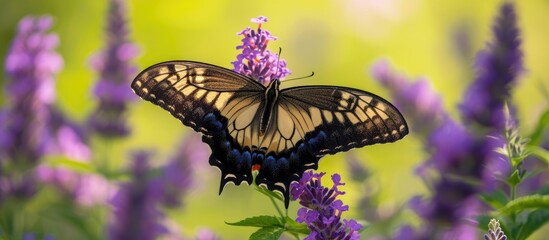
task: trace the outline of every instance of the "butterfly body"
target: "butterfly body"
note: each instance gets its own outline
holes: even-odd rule
[[[372,144],[393,142],[402,138],[408,133],[408,128],[404,119],[395,107],[381,97],[358,89],[332,86],[304,86],[280,89],[280,80],[274,80],[266,87],[253,79],[224,68],[204,63],[189,61],[171,61],[154,65],[141,72],[132,83],[132,88],[140,97],[164,108],[184,124],[203,134],[203,141],[209,145],[212,151],[209,162],[221,170],[220,192],[227,183],[232,182],[238,185],[243,182],[252,183],[252,170],[259,170],[255,180],[258,185],[265,185],[268,189],[281,192],[285,198],[286,208],[289,202],[289,186],[292,181],[298,181],[305,170],[318,168],[318,161],[322,156]]]
[[[265,93],[265,107],[261,116],[260,129],[260,133],[262,136],[265,132],[268,126],[271,121],[271,113],[275,110],[274,108],[278,99],[279,88],[280,82],[278,79],[274,79],[269,85],[266,90]]]

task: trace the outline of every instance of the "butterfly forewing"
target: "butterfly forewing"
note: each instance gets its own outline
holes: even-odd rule
[[[174,116],[179,119],[186,125],[191,127],[195,130],[206,134],[210,134],[202,125],[204,116],[208,113],[215,112],[219,112],[228,105],[234,106],[239,100],[234,98],[242,97],[259,96],[263,94],[265,87],[251,79],[227,69],[212,65],[203,63],[187,61],[171,61],[154,65],[141,72],[132,83],[132,88],[137,95],[167,110]]]
[[[286,89],[282,90],[280,105],[290,109],[295,121],[302,123],[296,125],[297,132],[305,132],[304,139],[322,132],[328,137],[322,148],[317,150],[317,155],[331,154],[357,147],[379,143],[393,142],[402,138],[408,133],[408,127],[401,113],[390,103],[377,95],[357,89],[331,86],[305,86]]]

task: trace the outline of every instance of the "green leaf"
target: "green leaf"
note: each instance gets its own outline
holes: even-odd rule
[[[286,217],[285,220],[286,224],[285,224],[287,232],[302,234],[308,235],[310,232],[306,224],[298,223],[294,220],[288,217]]]
[[[503,214],[507,214],[519,212],[529,209],[545,209],[549,210],[549,195],[528,195],[530,196],[525,196],[514,200],[509,202],[505,207],[499,209],[499,212]]]
[[[252,240],[278,240],[284,231],[284,229],[283,228],[275,227],[265,227],[261,228],[252,234],[249,239]]]
[[[282,222],[279,218],[272,216],[257,216],[255,217],[247,218],[238,222],[231,223],[227,222],[226,223],[226,224],[234,226],[239,226],[260,227],[284,227],[283,223]]]
[[[495,209],[498,209],[504,207],[509,201],[506,194],[502,190],[498,190],[487,194],[480,194],[480,199]],[[490,220],[489,218],[486,223],[487,225]]]
[[[521,182],[521,179],[518,168],[517,170],[516,168],[511,175],[507,180],[508,182],[511,186],[515,186]]]
[[[548,164],[549,164],[549,151],[546,150],[538,146],[532,146],[528,148],[528,149],[531,154],[542,160]]]
[[[485,232],[489,231],[488,230],[488,225],[491,219],[493,219],[494,218],[488,215],[480,215],[476,217],[476,219],[478,223],[478,228]]]
[[[75,172],[86,173],[96,173],[97,171],[95,167],[90,163],[88,162],[84,162],[71,159],[61,156],[55,156],[53,157],[47,157],[46,159],[46,163],[54,167],[62,167],[66,168]]]
[[[539,120],[533,133],[531,134],[530,139],[529,145],[534,146],[539,146],[541,143],[543,139],[544,133],[547,126],[549,126],[549,107],[542,115]]]
[[[523,239],[528,239],[529,236],[539,229],[548,222],[549,222],[549,211],[547,210],[537,210],[539,211],[534,211],[529,214],[528,215],[526,221],[522,225],[516,239],[520,240]]]
[[[516,233],[513,237],[511,234],[515,233],[514,231],[510,230],[512,228],[508,226],[511,221],[507,218],[502,218],[500,222],[500,226],[502,230],[505,234],[507,237],[507,239],[516,239]]]
[[[537,193],[535,194],[545,195],[549,195],[549,185],[547,185],[542,187],[534,193]]]

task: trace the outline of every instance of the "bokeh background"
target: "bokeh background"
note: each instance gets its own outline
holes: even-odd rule
[[[312,84],[323,84],[347,86],[366,90],[388,98],[388,93],[369,75],[369,66],[378,59],[387,59],[393,66],[409,76],[428,78],[433,87],[443,98],[446,109],[456,117],[458,112],[456,107],[462,100],[462,93],[474,77],[473,63],[475,55],[491,38],[491,27],[502,0],[473,1],[398,0],[262,1],[203,1],[129,0],[128,5],[128,23],[130,27],[130,39],[139,46],[140,56],[134,61],[141,69],[162,61],[179,59],[201,61],[231,68],[238,52],[235,48],[242,38],[235,34],[248,26],[255,28],[249,19],[262,15],[270,19],[263,27],[279,39],[270,43],[271,51],[282,47],[282,56],[293,73],[290,77],[306,76],[314,71],[314,77],[282,84],[283,87]],[[64,59],[65,64],[56,81],[57,98],[55,104],[72,118],[84,122],[96,104],[90,90],[98,76],[89,66],[89,57],[105,46],[105,34],[107,1],[23,0],[0,0],[0,53],[2,64],[16,30],[17,23],[23,16],[49,14],[56,20],[53,29],[59,36],[61,42],[58,50]],[[202,165],[198,184],[186,195],[183,208],[170,210],[168,214],[187,234],[192,235],[202,227],[206,227],[228,239],[242,239],[256,230],[250,228],[229,227],[225,222],[233,222],[253,215],[273,215],[275,211],[268,199],[247,186],[227,186],[222,195],[218,196],[219,173],[204,160],[194,162]],[[549,1],[545,0],[516,1],[518,24],[521,29],[526,70],[513,92],[513,99],[517,107],[522,132],[528,134],[548,103],[546,92],[549,88],[549,43]],[[413,134],[393,144],[371,146],[350,151],[372,174],[369,184],[378,195],[376,199],[382,212],[391,212],[404,205],[414,195],[426,193],[426,188],[413,171],[425,158],[420,141]],[[132,104],[128,117],[133,129],[131,138],[114,144],[113,166],[124,167],[129,164],[128,151],[132,149],[156,149],[154,165],[161,165],[179,145],[181,139],[193,133],[165,111],[147,102],[139,100]],[[342,174],[346,193],[343,199],[350,207],[347,217],[357,216],[356,202],[364,192],[359,184],[348,179],[347,153],[324,157],[320,162],[320,171]],[[414,222],[415,215],[405,209],[404,220]],[[0,88],[5,85],[8,77],[4,73],[0,77]],[[0,91],[0,104],[5,103],[5,91]],[[289,209],[291,214],[298,208],[294,202]]]

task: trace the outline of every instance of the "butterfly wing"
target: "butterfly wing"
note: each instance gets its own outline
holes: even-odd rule
[[[235,106],[239,98],[251,99],[259,97],[265,91],[265,87],[250,78],[236,73],[228,69],[204,63],[188,61],[172,61],[156,64],[142,71],[132,82],[131,87],[138,96],[159,106],[170,112],[173,116],[179,119],[184,124],[208,136],[213,134],[204,127],[204,118],[208,113],[219,112],[228,107],[234,107],[236,111],[243,106]]]
[[[281,90],[281,106],[294,116],[294,120],[301,123],[296,125],[296,131],[304,136],[304,141],[315,136],[322,131],[327,137],[325,142],[319,144],[323,146],[315,150],[315,154],[319,156],[327,154],[333,154],[353,148],[380,143],[394,142],[408,134],[408,127],[404,118],[397,108],[386,100],[372,93],[356,89],[332,86],[306,86]]]
[[[265,87],[252,79],[225,68],[203,63],[188,61],[171,61],[154,65],[142,71],[134,80],[131,85],[135,93],[145,100],[149,101],[165,109],[184,124],[203,134],[203,141],[209,144],[212,150],[210,158],[210,164],[219,168],[222,174],[220,192],[228,182],[234,182],[237,186],[243,181],[251,183],[252,179],[251,172],[251,157],[240,157],[236,158],[234,152],[242,152],[248,142],[237,142],[242,134],[236,136],[234,128],[240,129],[254,126],[257,111],[263,107]],[[234,137],[229,134],[229,130],[233,133]]]
[[[267,131],[264,138],[264,146],[269,146],[261,169],[256,179],[256,184],[264,184],[270,189],[282,192],[288,205],[289,187],[292,181],[298,181],[307,169],[317,169],[319,158],[326,154],[333,154],[353,148],[379,143],[394,142],[404,137],[408,132],[408,127],[402,115],[392,104],[380,97],[371,93],[356,89],[331,86],[307,86],[285,89],[281,90],[277,105],[274,109],[273,118],[274,123]]]

